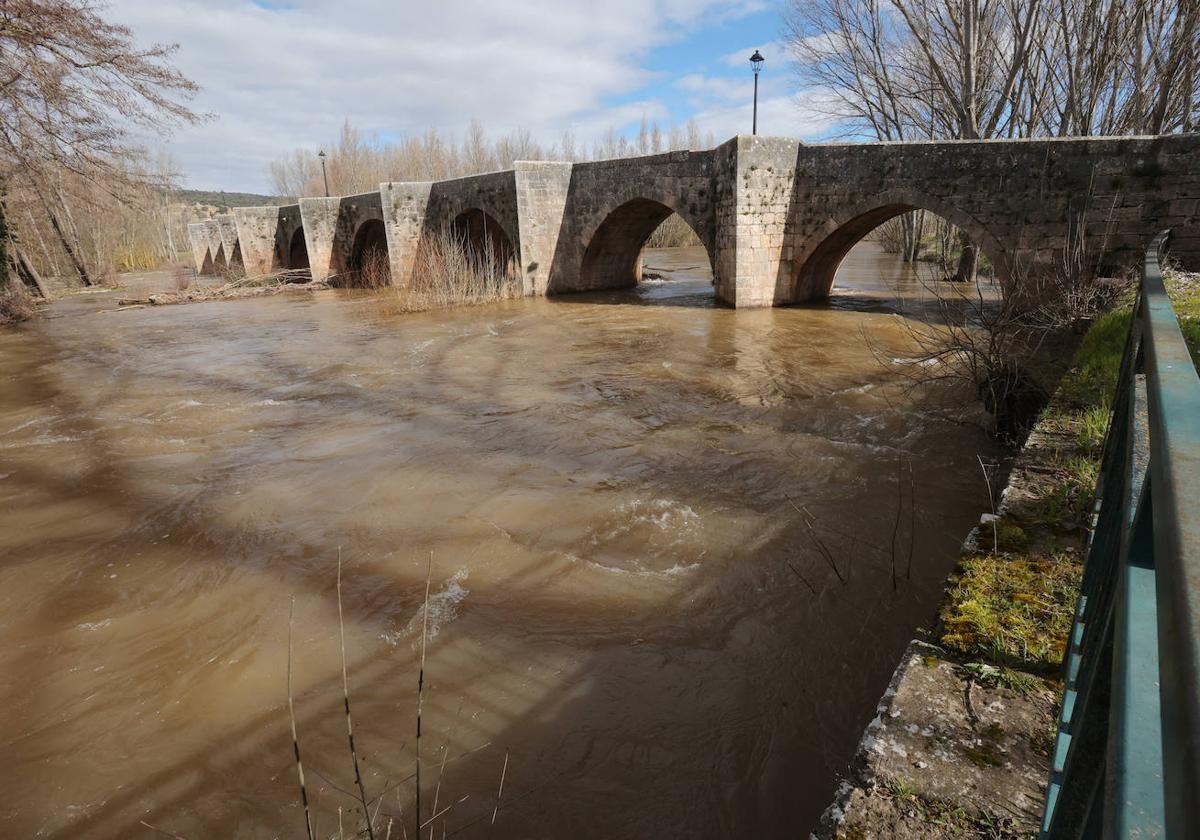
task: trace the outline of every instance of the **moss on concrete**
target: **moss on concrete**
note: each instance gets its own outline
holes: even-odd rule
[[[1069,554],[1030,554],[970,554],[962,558],[941,613],[944,631],[941,637],[942,646],[967,656],[1039,671],[1051,670],[1060,665],[1069,632],[1083,567]]]

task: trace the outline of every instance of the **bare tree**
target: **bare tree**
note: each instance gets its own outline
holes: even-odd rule
[[[130,165],[143,152],[131,137],[138,130],[164,134],[179,125],[204,118],[187,107],[198,88],[169,64],[175,45],[136,46],[130,29],[105,20],[91,0],[0,0],[0,197],[6,196],[14,185],[26,187],[36,195],[77,274],[85,283],[91,281],[64,185],[70,177],[112,196],[153,181],[154,172]],[[0,259],[0,286],[8,282],[8,262]],[[0,218],[0,234],[11,238],[11,220]]]

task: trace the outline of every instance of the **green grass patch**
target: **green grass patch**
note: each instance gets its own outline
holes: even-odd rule
[[[1061,383],[1057,402],[1059,411],[1081,412],[1093,409],[1109,409],[1115,392],[1132,313],[1131,308],[1127,305],[1107,313],[1096,320],[1087,332],[1075,354],[1072,367]]]
[[[1033,523],[1060,530],[1075,530],[1085,526],[1092,507],[1100,466],[1099,447],[1090,454],[1075,455],[1051,464],[1055,471],[1055,480],[1046,486],[1034,502],[1029,513]]]
[[[1177,316],[1194,365],[1200,370],[1200,274],[1187,275],[1169,270],[1166,275],[1166,284]]]
[[[943,646],[965,655],[1039,671],[1053,669],[1061,663],[1072,621],[1083,567],[1066,554],[1024,556],[972,554],[961,558],[941,614]]]
[[[1011,668],[976,662],[963,666],[964,671],[979,684],[988,688],[1006,688],[1013,691],[1022,696],[1027,696],[1045,685],[1041,679],[1031,674]]]

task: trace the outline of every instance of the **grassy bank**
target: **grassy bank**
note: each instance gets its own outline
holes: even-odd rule
[[[1005,497],[1003,515],[980,528],[973,546],[962,555],[940,614],[939,642],[944,648],[966,657],[1035,674],[1056,674],[1062,660],[1078,594],[1089,517],[1116,385],[1132,314],[1131,297],[1094,322],[1078,347],[1070,367],[1029,441]],[[1194,362],[1200,367],[1200,275],[1169,271],[1166,282]]]

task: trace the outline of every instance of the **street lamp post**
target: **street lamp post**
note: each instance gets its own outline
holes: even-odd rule
[[[329,188],[326,167],[326,154],[323,150],[319,150],[318,156],[321,161],[322,170],[325,192],[325,197],[329,197]]]
[[[764,58],[757,49],[750,58],[754,77],[753,119],[752,128],[752,134],[757,135],[757,106],[758,78]]]

